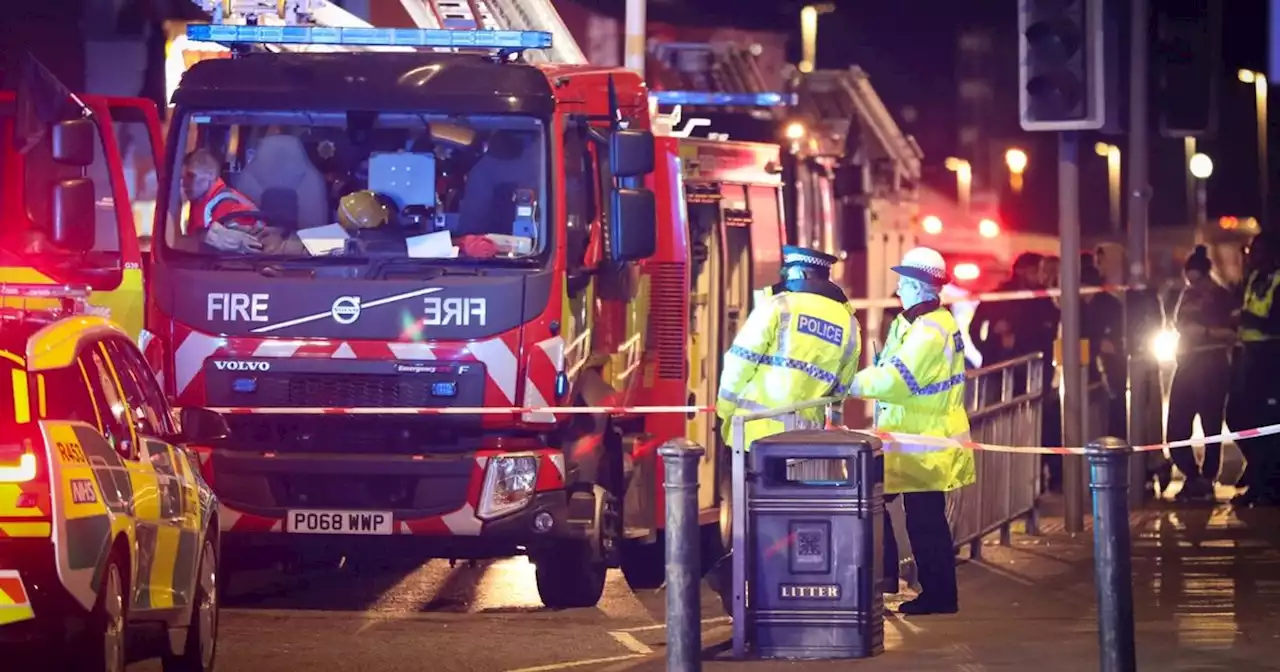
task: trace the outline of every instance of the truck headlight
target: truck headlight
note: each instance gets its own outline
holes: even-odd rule
[[[1176,358],[1180,337],[1177,331],[1166,329],[1162,329],[1156,333],[1151,342],[1151,349],[1158,362],[1173,362]]]
[[[518,510],[527,505],[532,498],[536,478],[538,461],[535,455],[498,455],[490,458],[487,463],[485,478],[477,515],[480,519],[490,519],[499,517]]]

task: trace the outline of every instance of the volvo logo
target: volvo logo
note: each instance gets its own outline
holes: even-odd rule
[[[348,325],[355,323],[359,318],[361,311],[361,299],[357,296],[340,296],[332,304],[330,313],[334,321],[339,324]]]
[[[262,361],[215,361],[214,365],[217,370],[224,371],[266,371],[270,370],[270,362]]]

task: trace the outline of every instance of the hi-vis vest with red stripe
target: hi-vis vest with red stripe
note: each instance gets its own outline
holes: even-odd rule
[[[952,314],[947,309],[939,308],[910,321],[900,314],[891,325],[884,349],[873,366],[857,373],[852,386],[852,395],[877,400],[877,430],[969,440],[969,424],[964,402],[965,363],[963,338]],[[885,452],[885,492],[949,491],[973,483],[976,479],[974,457],[970,449],[903,445]]]
[[[724,421],[722,432],[727,444],[733,442],[730,417],[845,394],[856,370],[860,351],[860,328],[854,312],[849,305],[818,294],[802,291],[787,291],[769,296],[751,312],[725,357],[716,406],[717,415]],[[786,429],[780,420],[760,419],[746,423],[746,450],[757,439]],[[799,429],[825,426],[825,408],[815,407],[800,412],[794,428]]]

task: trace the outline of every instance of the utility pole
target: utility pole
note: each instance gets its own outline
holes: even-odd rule
[[[1089,440],[1083,436],[1085,395],[1080,340],[1080,248],[1078,134],[1074,131],[1059,132],[1058,157],[1059,230],[1062,263],[1060,264],[1063,386],[1063,446],[1081,446]],[[1081,456],[1063,456],[1064,527],[1068,533],[1083,532],[1084,464]],[[1054,388],[1046,386],[1049,394]]]
[[[1129,157],[1127,162],[1129,181],[1128,222],[1129,226],[1127,250],[1129,286],[1144,288],[1126,292],[1127,351],[1131,354],[1128,367],[1129,411],[1129,442],[1134,445],[1145,444],[1150,391],[1148,384],[1153,364],[1145,348],[1139,346],[1150,336],[1142,332],[1143,321],[1138,320],[1139,303],[1133,300],[1140,293],[1147,294],[1148,272],[1148,204],[1151,194],[1148,172],[1149,153],[1148,148],[1148,43],[1150,26],[1148,0],[1131,0]],[[1132,479],[1145,484],[1145,469],[1134,469]],[[1144,494],[1142,488],[1130,488],[1131,498],[1140,499]]]
[[[645,74],[646,56],[646,0],[627,0],[625,10],[624,67],[639,72],[643,78]]]

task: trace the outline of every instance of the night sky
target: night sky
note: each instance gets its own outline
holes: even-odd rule
[[[893,0],[889,2],[839,0],[834,13],[821,16],[819,31],[819,67],[836,68],[856,63],[868,71],[885,104],[898,115],[906,106],[916,108],[917,120],[903,126],[918,139],[926,155],[926,182],[954,193],[954,175],[942,169],[942,159],[956,152],[958,128],[956,116],[957,31],[964,25],[987,25],[996,29],[996,96],[992,134],[1027,150],[1031,158],[1022,199],[1005,209],[1008,227],[1056,231],[1056,148],[1054,134],[1028,134],[1019,129],[1017,113],[1017,21],[1015,0],[966,0],[960,3],[937,0]],[[1236,81],[1237,69],[1266,70],[1267,0],[1222,0],[1225,4],[1219,106],[1219,127],[1216,136],[1199,141],[1199,149],[1214,158],[1215,171],[1208,185],[1208,215],[1256,215],[1259,209],[1253,87]],[[650,16],[657,19],[674,5],[686,11],[695,7],[708,22],[729,22],[752,28],[789,25],[794,36],[791,60],[798,60],[798,14],[801,3],[782,4],[765,0],[694,0],[669,4],[651,0]],[[1159,137],[1153,120],[1151,170],[1153,197],[1150,212],[1152,227],[1188,222],[1185,203],[1182,140]],[[1107,227],[1106,161],[1092,151],[1095,140],[1108,140],[1126,149],[1125,137],[1081,136],[1081,218],[1086,232],[1102,233]],[[1127,62],[1120,67],[1127,76]],[[1127,104],[1122,118],[1127,123]],[[1127,44],[1127,26],[1122,33]]]
[[[920,141],[930,167],[929,180],[954,191],[954,175],[940,168],[941,160],[956,151],[956,33],[963,24],[979,24],[995,27],[998,71],[995,133],[1028,151],[1030,158],[1022,205],[1008,215],[1025,220],[1010,225],[1048,231],[1056,230],[1056,149],[1054,135],[1021,132],[1017,116],[1017,22],[1015,1],[975,0],[947,3],[930,0],[895,0],[891,2],[845,2],[837,3],[837,12],[823,17],[819,30],[819,67],[839,67],[858,62],[868,71],[889,108],[897,112],[909,105],[919,110],[918,120],[906,128]],[[1224,15],[1218,134],[1199,143],[1199,149],[1215,159],[1215,171],[1208,184],[1208,215],[1254,215],[1259,208],[1253,87],[1236,81],[1237,69],[1266,69],[1266,0],[1230,0]],[[1186,223],[1182,141],[1155,136],[1153,127],[1151,166],[1153,197],[1150,213],[1152,226]],[[1125,149],[1125,138],[1105,138],[1088,134],[1081,138],[1081,216],[1086,232],[1103,232],[1107,221],[1106,161],[1092,152],[1095,140],[1110,140]]]

